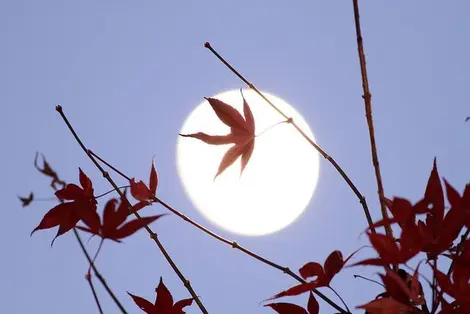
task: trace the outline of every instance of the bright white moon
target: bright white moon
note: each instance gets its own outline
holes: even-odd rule
[[[292,223],[304,211],[312,196],[317,183],[319,172],[319,155],[295,129],[292,125],[285,123],[273,125],[285,119],[252,90],[243,90],[244,95],[253,113],[256,125],[256,135],[254,152],[241,177],[239,159],[213,181],[220,162],[224,154],[232,144],[224,145],[209,145],[197,139],[178,137],[177,156],[178,172],[186,192],[196,207],[208,220],[225,229],[234,233],[252,236],[266,235],[280,230]],[[184,134],[202,132],[213,135],[224,135],[230,132],[230,128],[221,122],[207,101],[203,101],[187,118],[179,133]],[[264,93],[268,98],[290,117],[313,139],[313,134],[300,114],[292,107],[280,98]],[[232,106],[243,114],[243,102],[239,89],[212,96]],[[258,135],[272,126],[266,133]]]

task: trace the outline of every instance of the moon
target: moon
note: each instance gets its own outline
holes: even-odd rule
[[[255,120],[256,134],[254,151],[243,173],[240,175],[241,164],[239,159],[214,180],[220,162],[224,154],[232,144],[222,145],[210,145],[194,138],[179,137],[177,143],[177,168],[184,190],[198,211],[211,222],[222,229],[239,235],[254,236],[268,235],[281,230],[295,221],[303,212],[312,198],[319,176],[319,154],[285,119],[257,94],[251,90],[243,90],[243,94],[251,109]],[[180,130],[180,134],[203,132],[212,135],[224,135],[230,132],[230,128],[221,122],[207,101],[203,101],[190,113]],[[280,98],[267,93],[262,93],[289,117],[293,118],[296,123],[311,139],[315,140],[311,130],[301,115],[290,105]],[[231,90],[212,96],[232,106],[243,115],[243,102],[240,90]]]

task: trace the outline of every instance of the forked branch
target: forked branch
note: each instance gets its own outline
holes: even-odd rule
[[[205,42],[205,47],[211,51],[214,55],[238,77],[251,89],[254,91],[262,98],[275,110],[286,119],[289,120],[294,127],[302,136],[312,146],[327,160],[331,163],[336,170],[346,182],[351,189],[359,200],[363,208],[367,221],[372,232],[375,233],[375,229],[367,204],[365,197],[361,193],[345,172],[333,158],[329,155],[317,144],[310,138],[306,134],[296,123],[291,117],[289,117],[283,112],[274,104],[262,93],[257,89],[255,85],[251,83],[242,75],[229,63],[211,46],[209,42]]]
[[[170,265],[197,304],[203,314],[208,314],[208,313],[200,299],[192,287],[189,280],[186,279],[162,244],[157,235],[149,226],[145,226],[146,231],[149,233],[151,239],[153,239],[157,246],[164,256],[167,261]],[[126,197],[121,191],[117,185],[110,176],[108,172],[103,169],[83,143],[77,134],[65,115],[61,106],[59,104],[56,109],[66,124],[79,145],[99,170],[106,179],[120,196],[127,204],[129,210],[132,206]],[[135,211],[131,212],[139,219],[142,217]]]
[[[154,202],[158,203],[177,216],[215,239],[233,248],[238,250],[251,257],[259,261],[283,272],[301,283],[306,283],[305,280],[293,272],[287,267],[282,266],[247,249],[234,241],[228,240],[196,222],[160,199],[158,198],[154,198]],[[131,178],[89,149],[90,156],[91,155],[128,181],[132,179]],[[316,289],[312,289],[313,292],[331,306],[342,313],[348,313],[350,312],[343,309],[325,295]]]

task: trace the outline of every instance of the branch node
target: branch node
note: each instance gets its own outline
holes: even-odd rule
[[[109,176],[109,173],[106,171],[103,172],[103,177],[106,178],[110,177]]]
[[[293,119],[294,118],[290,117],[285,121],[289,124],[293,124]]]
[[[150,234],[150,238],[156,240],[157,240],[158,236],[157,233],[154,232]]]
[[[360,203],[364,205],[365,203],[366,205],[366,200],[365,196],[361,195],[360,199],[359,200]]]
[[[233,241],[231,244],[232,248],[239,248],[239,246],[237,242]]]
[[[283,269],[283,273],[287,274],[291,273],[291,271],[289,267],[284,267]]]
[[[255,89],[254,85],[250,82],[247,84],[250,89],[254,90]]]

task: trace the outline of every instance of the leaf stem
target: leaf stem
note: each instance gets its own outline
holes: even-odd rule
[[[363,196],[345,172],[333,158],[329,155],[318,145],[311,139],[306,134],[296,123],[293,119],[291,123],[294,127],[302,136],[312,146],[327,160],[332,164],[335,169],[341,176],[345,181],[359,200],[362,206],[369,226],[372,232],[376,234],[376,232],[367,204],[365,197]],[[286,119],[291,119],[285,114],[252,84],[228,63],[210,44],[209,42],[205,42],[205,47],[211,51],[218,59],[238,77],[262,98],[275,110]]]
[[[87,259],[89,264],[93,270],[95,275],[101,283],[107,292],[113,300],[120,310],[122,314],[127,314],[127,312],[124,308],[123,306],[110,288],[104,278],[100,273],[97,268],[94,264],[83,243],[76,228],[72,228],[73,232],[83,252]]]
[[[113,192],[115,192],[115,189],[112,189],[99,195],[95,197],[97,199],[102,197]],[[117,188],[121,189],[131,187],[128,185],[124,185],[126,186],[120,186]]]
[[[375,171],[376,181],[378,189],[378,194],[382,216],[384,220],[388,222],[389,220],[388,214],[385,205],[384,198],[385,198],[383,185],[379,163],[376,143],[372,112],[371,94],[369,87],[365,55],[363,45],[363,40],[361,32],[359,9],[358,0],[353,0],[354,15],[358,53],[361,71],[362,85],[364,94],[363,97],[365,105],[366,119],[367,121],[371,146],[371,152],[373,164]],[[385,231],[387,236],[393,239],[393,232],[389,223],[384,224]]]
[[[147,225],[144,227],[149,234],[151,239],[153,239],[159,249],[164,256],[167,261],[172,268],[195,301],[203,314],[208,314],[208,312],[204,306],[200,299],[193,289],[189,280],[185,278],[185,277],[175,263],[158,238],[158,235]],[[119,188],[110,176],[108,172],[105,171],[86,147],[81,140],[68,120],[63,111],[62,107],[59,104],[56,109],[68,127],[70,131],[79,145],[102,174],[120,196],[127,204],[130,212],[132,206],[124,194],[120,190]],[[138,218],[136,219],[141,219],[141,216],[135,211],[131,212]]]
[[[328,286],[330,290],[332,290],[334,293],[341,301],[347,310],[349,313],[350,311],[350,309],[349,308],[343,299],[338,293],[335,289],[330,286]]]
[[[354,278],[361,278],[361,279],[375,283],[385,288],[385,285],[375,280],[359,275],[353,275]]]
[[[259,261],[283,272],[301,283],[306,283],[306,281],[286,267],[282,266],[263,257],[245,248],[234,241],[229,240],[219,235],[207,228],[201,225],[172,207],[159,198],[155,198],[153,201],[160,204],[168,210],[180,218],[217,240],[228,245],[234,249],[236,249],[253,258]],[[312,290],[312,291],[327,303],[337,310],[342,313],[351,313],[343,309],[325,295],[316,289]],[[108,167],[115,171],[120,175],[127,180],[131,179],[121,171],[120,171],[98,155],[92,152],[95,157]]]
[[[88,282],[93,295],[99,311],[101,313],[99,314],[103,314],[103,311],[99,300],[97,295],[96,291],[92,282],[91,274],[89,272],[86,276],[86,279]]]
[[[281,121],[274,124],[268,127],[260,133],[256,135],[255,136],[255,137],[259,137],[274,127],[283,123],[291,123],[292,120],[286,119],[288,120]]]

